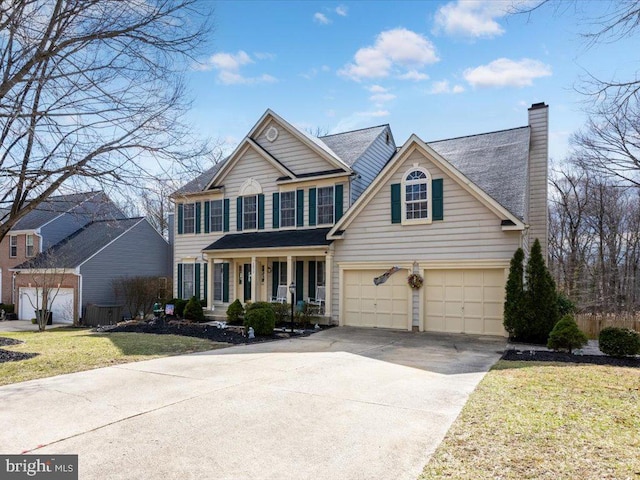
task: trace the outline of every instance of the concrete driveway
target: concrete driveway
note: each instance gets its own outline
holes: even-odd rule
[[[499,338],[386,331],[343,327],[332,329],[303,338],[127,364],[0,387],[0,453],[79,454],[79,479],[408,479],[415,480],[487,369],[498,359],[507,341]]]

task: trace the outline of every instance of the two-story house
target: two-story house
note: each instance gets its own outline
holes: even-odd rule
[[[218,310],[237,298],[244,302],[289,298],[284,286],[295,283],[296,300],[317,299],[322,286],[324,319],[342,325],[493,334],[503,334],[502,313],[505,281],[511,256],[518,246],[527,247],[531,239],[539,237],[546,249],[546,200],[548,125],[548,106],[537,103],[530,108],[528,125],[513,129],[427,143],[414,135],[398,150],[388,125],[316,138],[302,132],[271,111],[267,111],[228,158],[172,195],[176,208],[174,263],[175,293],[178,297],[200,296]],[[423,288],[413,289],[406,283],[409,273],[419,274],[424,280]],[[387,278],[373,283],[387,271]]]

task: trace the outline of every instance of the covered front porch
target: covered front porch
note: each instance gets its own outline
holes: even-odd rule
[[[289,303],[293,300],[288,286],[295,284],[294,304],[304,301],[315,306],[318,314],[326,318],[331,318],[331,306],[328,300],[331,289],[332,267],[333,262],[331,242],[325,239],[328,229],[310,229],[305,230],[247,233],[226,235],[203,250],[203,256],[207,262],[205,288],[211,305],[216,313],[221,314],[225,311],[227,305],[238,298],[242,303],[259,301]]]

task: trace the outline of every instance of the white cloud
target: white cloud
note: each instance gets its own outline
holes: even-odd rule
[[[433,94],[456,94],[464,92],[464,87],[460,85],[455,85],[452,88],[447,80],[440,81],[434,81],[431,88],[428,93]]]
[[[214,69],[218,71],[217,78],[219,82],[225,85],[235,85],[237,84],[250,85],[261,83],[273,83],[278,80],[271,75],[265,74],[253,77],[248,77],[240,73],[240,69],[247,65],[255,63],[253,59],[245,52],[241,50],[235,54],[223,52],[217,53],[195,66],[194,69],[202,71],[209,71]],[[260,54],[264,58],[269,58],[267,54]],[[258,58],[259,53],[255,55]]]
[[[533,79],[540,77],[549,76],[553,73],[550,66],[536,60],[526,58],[516,61],[505,58],[499,58],[486,65],[466,69],[463,74],[466,81],[474,87],[522,87],[532,85]]]
[[[425,74],[426,73],[419,72],[416,70],[411,70],[399,76],[398,77],[398,78],[404,80],[421,81],[429,79],[429,75]]]
[[[267,52],[254,52],[254,56],[259,60],[275,60],[277,56],[275,54]]]
[[[318,12],[316,12],[313,17],[314,21],[322,25],[326,25],[331,23],[331,21],[327,16],[322,13]]]
[[[377,94],[371,95],[369,99],[379,105],[392,100],[396,98],[396,95],[389,93],[379,93]]]
[[[342,118],[330,132],[332,134],[353,130],[370,124],[371,119],[379,118],[388,116],[390,113],[388,110],[380,109],[378,110],[355,112],[344,118]]]
[[[339,5],[335,10],[336,14],[340,15],[338,16],[346,17],[348,14],[348,9],[347,7],[343,5]]]
[[[410,72],[419,67],[439,61],[434,45],[424,36],[412,31],[402,28],[381,32],[377,37],[373,46],[363,47],[356,52],[353,63],[348,64],[337,73],[356,81],[368,78],[379,78],[386,77],[405,68]]]
[[[384,93],[388,91],[387,89],[379,85],[374,85],[367,87],[367,90],[372,93]]]
[[[443,31],[449,35],[458,35],[479,38],[490,38],[504,34],[504,30],[496,20],[508,14],[513,0],[458,0],[446,4],[438,9],[435,16],[435,32]]]

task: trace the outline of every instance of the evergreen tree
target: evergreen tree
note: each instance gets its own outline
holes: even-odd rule
[[[184,311],[184,318],[190,320],[201,322],[205,320],[204,314],[201,303],[197,297],[192,296],[185,306]]]
[[[542,254],[540,242],[536,239],[532,247],[526,269],[526,317],[527,325],[525,334],[520,340],[546,344],[549,335],[559,318],[558,301],[555,282],[547,268]]]
[[[511,260],[509,274],[505,290],[504,317],[504,326],[510,337],[515,339],[521,336],[526,322],[524,280],[524,253],[522,249],[518,247]]]

